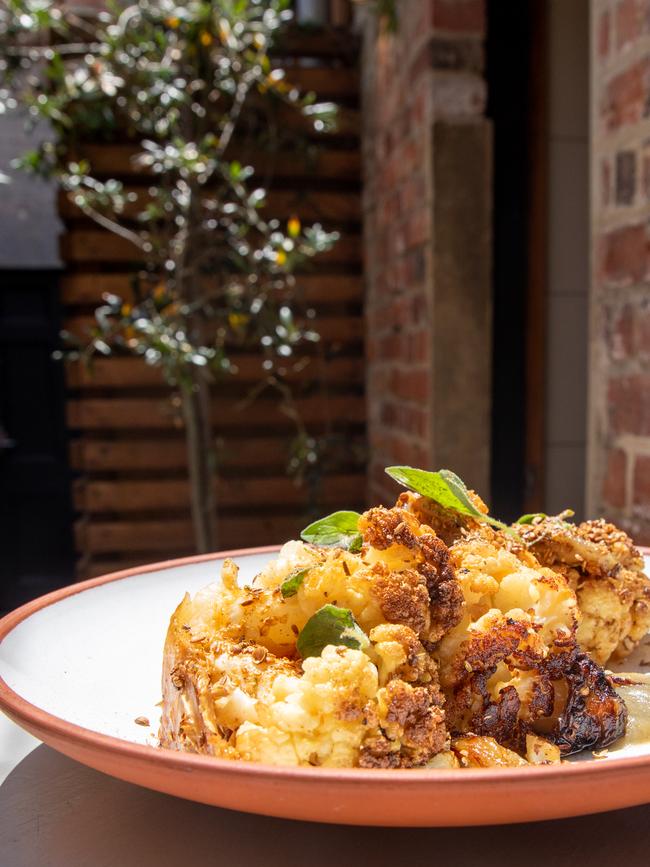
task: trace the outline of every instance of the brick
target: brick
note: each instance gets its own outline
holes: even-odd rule
[[[412,363],[421,363],[429,361],[431,354],[431,343],[432,339],[430,331],[428,329],[407,335],[405,339],[406,345],[406,352],[405,357],[407,362]]]
[[[647,5],[646,0],[621,0],[616,7],[616,43],[619,50],[629,46],[645,32],[647,32]]]
[[[650,108],[648,104],[648,98],[650,91],[650,59],[644,58],[613,78],[606,88],[603,105],[603,111],[608,129],[613,131],[623,126],[637,123],[649,114]]]
[[[400,369],[393,372],[390,385],[392,394],[401,400],[427,405],[430,401],[432,392],[432,379],[429,369]]]
[[[601,265],[603,276],[606,281],[617,285],[631,285],[642,281],[648,276],[650,263],[650,253],[647,230],[644,225],[633,225],[614,230],[602,238]]]
[[[610,312],[606,331],[606,337],[610,357],[613,362],[617,363],[632,359],[647,361],[650,357],[650,299],[644,299],[637,302],[623,305],[620,309]]]
[[[630,205],[634,202],[636,190],[637,160],[635,151],[629,150],[617,152],[616,159],[616,180],[615,184],[616,194],[616,203],[619,205]]]
[[[475,34],[484,35],[486,24],[485,0],[434,0],[432,10],[432,18],[434,29],[438,31],[447,31],[452,33]],[[418,0],[424,5],[424,0]]]
[[[406,231],[405,236],[407,249],[411,249],[423,244],[428,238],[430,234],[430,216],[427,208],[421,208],[410,214],[406,226]]]
[[[650,456],[641,455],[643,456],[637,456],[634,467],[633,480],[633,501],[634,505],[650,508]]]
[[[626,474],[627,458],[625,452],[620,449],[613,449],[607,453],[607,466],[605,478],[603,484],[603,498],[606,504],[615,508],[623,508],[626,503]]]
[[[610,33],[611,19],[609,11],[605,11],[601,16],[599,20],[598,31],[598,51],[600,58],[605,59],[609,53],[610,43]]]
[[[650,373],[640,373],[630,375],[611,378],[608,384],[608,416],[610,431],[613,435],[632,434],[643,436],[650,436]]]

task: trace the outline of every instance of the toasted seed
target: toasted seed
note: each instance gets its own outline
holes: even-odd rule
[[[134,722],[139,725],[147,727],[150,726],[150,722],[148,718],[144,716],[139,716],[135,718]]]
[[[240,602],[240,607],[245,607],[250,605],[254,603],[255,599],[255,597],[251,598],[250,597]]]
[[[253,651],[252,655],[253,659],[256,663],[261,663],[266,659],[268,651],[264,646],[258,645]]]
[[[299,636],[299,630],[296,624],[292,624],[291,627],[292,632],[297,636],[298,634]]]

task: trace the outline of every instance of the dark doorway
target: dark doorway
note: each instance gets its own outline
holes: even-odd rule
[[[541,509],[544,498],[544,371],[546,264],[545,152],[546,80],[545,76],[546,30],[544,0],[506,3],[501,0],[488,0],[487,78],[488,92],[488,114],[493,123],[494,149],[493,230],[493,271],[494,311],[491,512],[505,520],[513,520],[526,511]]]
[[[61,363],[54,360],[52,354],[59,344],[59,310],[56,273],[49,271],[0,271],[0,611],[6,611],[32,598],[71,581],[73,576],[71,480],[67,457],[63,371]]]

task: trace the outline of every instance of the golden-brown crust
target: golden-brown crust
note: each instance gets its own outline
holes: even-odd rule
[[[430,602],[426,581],[423,576],[413,569],[408,569],[398,573],[391,573],[384,564],[378,563],[373,566],[375,578],[372,584],[373,593],[379,601],[383,614],[388,622],[401,624],[410,628],[417,634],[423,633],[428,629],[430,622],[429,606]]]
[[[428,641],[437,641],[460,620],[463,603],[463,595],[456,578],[447,547],[428,527],[422,527],[416,517],[408,511],[398,508],[389,509],[378,507],[370,510],[363,515],[359,524],[365,543],[380,551],[386,551],[394,546],[405,549],[414,555],[414,568],[425,581],[429,598],[430,620]],[[413,594],[409,603],[413,606]]]
[[[359,766],[366,768],[407,768],[420,766],[443,749],[447,743],[447,735],[444,720],[444,713],[440,706],[442,698],[436,687],[414,687],[399,680],[393,680],[382,691],[376,716],[368,721],[374,729],[365,739],[361,749]]]

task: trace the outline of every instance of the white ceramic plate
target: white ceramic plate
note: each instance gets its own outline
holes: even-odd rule
[[[157,749],[162,650],[170,615],[186,591],[193,593],[214,579],[225,554],[145,567],[72,586],[21,608],[0,622],[0,705],[14,720],[62,752],[113,775],[160,790],[214,804],[293,818],[372,824],[433,825],[518,821],[573,815],[650,801],[650,745],[610,751],[608,759],[545,768],[447,771],[380,771],[273,768]],[[230,553],[239,562],[241,583],[248,583],[277,549],[270,548]],[[467,798],[484,798],[484,808],[468,817]],[[644,647],[623,667],[633,671],[636,662],[650,655],[650,647]],[[396,784],[400,795],[388,814],[384,803]],[[151,723],[147,727],[134,722],[143,716]],[[539,797],[549,785],[549,797]]]

